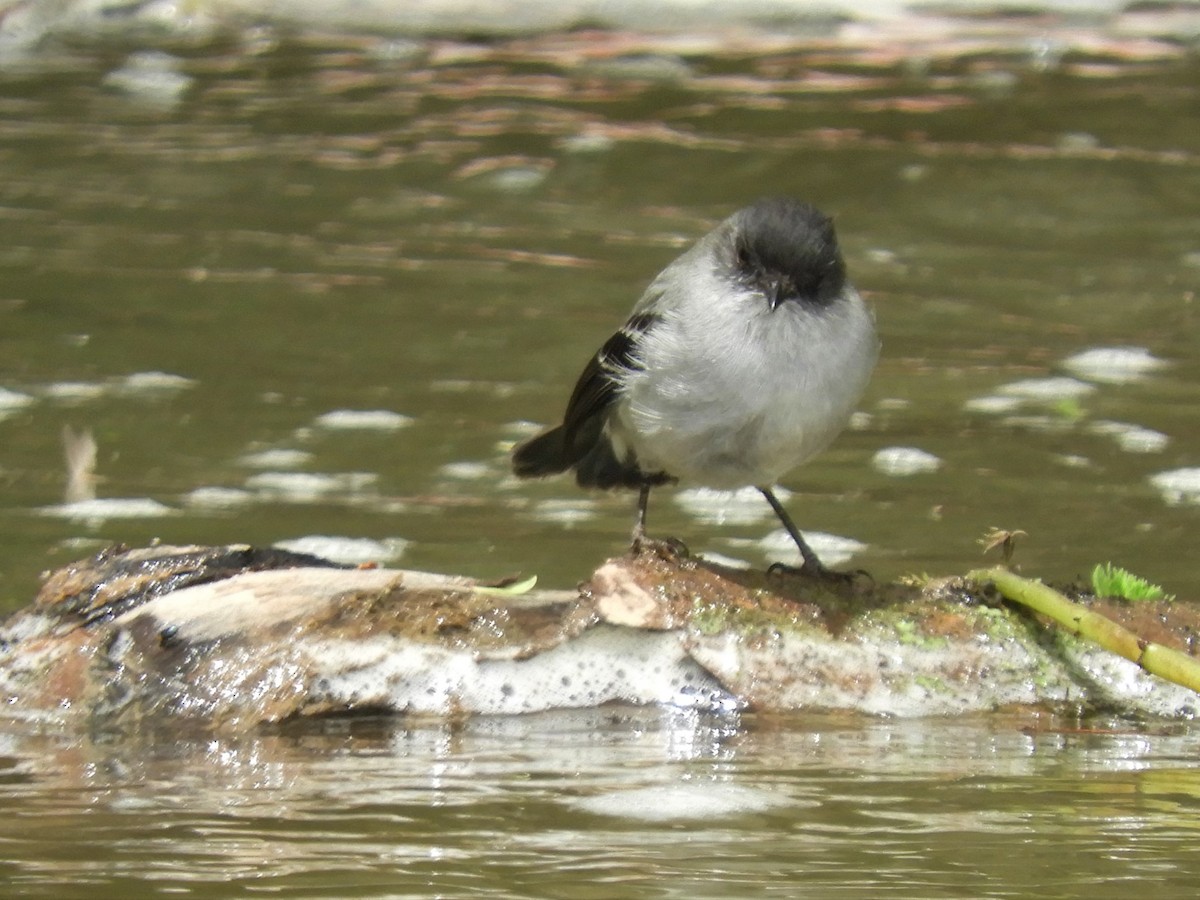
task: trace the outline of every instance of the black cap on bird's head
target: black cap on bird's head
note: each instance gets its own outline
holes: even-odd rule
[[[733,261],[738,281],[763,293],[773,309],[786,301],[793,300],[822,305],[830,303],[843,291],[846,279],[845,266],[837,242],[832,220],[811,205],[789,198],[763,198],[734,216]]]

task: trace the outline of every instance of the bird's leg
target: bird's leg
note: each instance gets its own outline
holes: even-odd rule
[[[637,510],[631,541],[631,553],[636,556],[646,553],[651,553],[668,560],[677,561],[691,556],[689,550],[683,542],[675,538],[653,539],[647,537],[645,531],[646,516],[651,484],[645,483],[640,486]]]
[[[758,488],[782,523],[800,551],[800,555],[804,560],[804,565],[800,566],[805,575],[815,575],[819,577],[839,576],[840,572],[827,569],[808,544],[805,544],[804,538],[783,505],[768,486]],[[767,571],[790,570],[793,567],[776,562]]]
[[[636,553],[645,542],[645,526],[649,496],[651,487],[648,483],[640,486],[636,516],[631,541],[631,547]]]

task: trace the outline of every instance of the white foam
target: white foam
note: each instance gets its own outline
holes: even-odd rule
[[[130,55],[122,66],[108,73],[103,80],[105,86],[121,92],[141,102],[157,106],[172,106],[180,101],[193,82],[193,78],[179,71],[181,60],[169,54],[158,51],[138,51]]]
[[[546,499],[538,502],[533,508],[533,517],[540,521],[557,523],[568,526],[596,518],[595,504],[591,499],[581,497],[568,499],[560,498]]]
[[[398,560],[404,553],[409,544],[407,540],[395,537],[380,540],[322,535],[312,535],[276,542],[273,546],[290,552],[307,554],[349,565],[390,562]]]
[[[157,371],[130,374],[118,381],[118,388],[121,392],[136,395],[145,395],[175,392],[188,389],[195,386],[197,382],[193,379],[169,373]]]
[[[378,477],[375,473],[356,472],[331,474],[294,472],[264,472],[250,477],[245,482],[246,488],[267,499],[282,500],[290,502],[311,502],[341,495],[358,495],[376,482]]]
[[[286,469],[295,468],[310,461],[314,457],[311,452],[293,448],[273,448],[245,453],[236,460],[240,465],[251,468],[266,469]]]
[[[254,494],[248,491],[239,489],[214,486],[207,486],[194,489],[183,497],[184,503],[191,507],[206,509],[232,509],[241,507],[253,502],[256,498]]]
[[[332,430],[361,430],[394,431],[409,426],[413,421],[412,417],[387,410],[353,410],[343,409],[328,412],[317,417],[314,422],[316,426]]]
[[[1157,431],[1133,424],[1107,420],[1098,420],[1088,425],[1088,430],[1096,434],[1112,436],[1123,451],[1133,453],[1151,453],[1162,452],[1170,442],[1169,436]]]
[[[935,455],[916,447],[887,447],[874,453],[871,464],[878,471],[889,476],[907,476],[935,472],[942,466],[942,460]]]
[[[491,467],[485,463],[474,461],[462,461],[444,464],[437,470],[442,476],[458,480],[477,480],[488,477],[491,473]]]
[[[1165,361],[1155,357],[1145,348],[1132,346],[1092,348],[1070,357],[1062,363],[1063,367],[1078,377],[1093,381],[1112,384],[1123,384],[1140,380],[1168,365]]]
[[[997,389],[1000,394],[1012,397],[1046,403],[1053,403],[1065,400],[1079,399],[1092,393],[1097,389],[1094,385],[1070,377],[1056,376],[1021,380],[1004,385]]]
[[[506,715],[549,709],[591,707],[614,701],[705,709],[724,708],[732,701],[716,680],[687,656],[679,634],[599,625],[571,641],[525,659],[488,658],[470,650],[458,650],[387,636],[361,640],[314,640],[305,647],[317,670],[328,673],[313,688],[315,702],[326,700],[341,708],[370,707],[445,715],[457,710]]]
[[[718,525],[754,525],[773,514],[770,507],[758,488],[747,487],[731,491],[699,487],[677,491],[674,496],[675,502],[688,513],[702,522]],[[782,488],[775,488],[774,493],[781,502],[786,503],[792,493]]]
[[[577,810],[593,814],[650,822],[665,822],[675,820],[708,820],[754,814],[783,806],[794,807],[798,804],[785,795],[759,788],[697,778],[680,780],[674,783],[615,791],[572,800],[568,805]],[[803,805],[811,806],[811,800]]]
[[[1190,467],[1161,472],[1150,477],[1150,482],[1158,490],[1169,505],[1200,505],[1200,468]]]
[[[0,411],[5,411],[21,409],[35,402],[35,398],[27,394],[10,390],[0,387]]]
[[[866,549],[868,545],[853,539],[821,532],[802,531],[804,539],[825,566],[832,567],[843,565],[855,555]],[[786,530],[779,528],[758,541],[761,550],[772,561],[797,566],[801,564],[801,557],[798,548]]]
[[[972,398],[965,402],[963,407],[965,411],[986,414],[1004,414],[1011,413],[1020,408],[1022,401],[1019,397],[1011,396],[987,395],[982,397]]]
[[[110,519],[135,519],[158,518],[176,514],[178,511],[150,498],[104,498],[78,501],[39,508],[38,512],[42,515],[84,522],[95,523]]]
[[[102,383],[92,382],[56,382],[46,385],[42,390],[42,394],[50,399],[66,403],[80,403],[100,398],[112,390],[110,386]]]

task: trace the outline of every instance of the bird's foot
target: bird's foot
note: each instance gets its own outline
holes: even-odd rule
[[[795,566],[778,562],[771,564],[766,570],[768,576],[777,575],[813,579],[830,583],[850,584],[861,578],[874,584],[874,579],[866,570],[860,569],[845,572],[829,569],[818,561],[810,560],[799,566]]]
[[[669,562],[677,562],[691,558],[691,554],[687,546],[680,540],[676,538],[655,539],[640,535],[635,535],[630,547],[630,555],[635,558],[646,556],[654,556]]]

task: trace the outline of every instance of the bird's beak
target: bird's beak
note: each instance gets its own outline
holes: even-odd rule
[[[770,284],[768,290],[768,298],[771,309],[774,310],[783,302],[787,294],[787,286],[784,279],[775,279]]]

